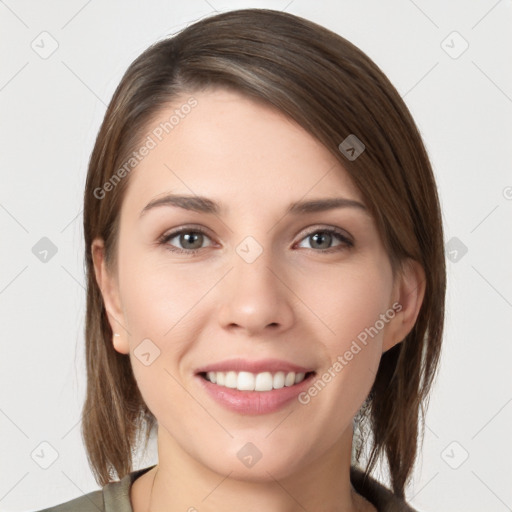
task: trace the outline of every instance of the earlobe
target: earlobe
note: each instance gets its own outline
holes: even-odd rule
[[[116,351],[122,354],[128,354],[129,352],[129,347],[125,337],[123,337],[118,333],[114,333],[112,339],[112,343]]]
[[[129,348],[128,341],[126,336],[127,332],[124,326],[124,317],[121,306],[119,294],[119,288],[115,276],[112,276],[106,266],[104,248],[104,242],[101,238],[96,238],[91,245],[91,252],[93,261],[96,280],[102,296],[110,326],[113,333],[112,340],[113,345],[116,351],[125,354],[129,354]]]
[[[418,261],[408,259],[403,265],[401,271],[397,274],[394,295],[395,299],[393,308],[396,313],[387,330],[384,337],[382,351],[385,352],[405,339],[414,326],[423,302],[425,292],[426,282],[424,269]]]

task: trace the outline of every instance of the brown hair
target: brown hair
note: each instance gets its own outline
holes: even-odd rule
[[[438,364],[443,328],[446,278],[441,214],[433,172],[419,132],[403,100],[384,74],[370,58],[344,38],[308,20],[283,12],[264,9],[245,9],[222,13],[194,23],[176,35],[152,45],[130,65],[110,102],[90,159],[84,198],[85,261],[87,269],[87,305],[85,330],[87,375],[87,394],[84,406],[82,431],[89,460],[97,481],[102,485],[131,471],[139,433],[146,427],[146,444],[156,420],[143,401],[133,375],[129,357],[114,350],[111,330],[94,272],[91,247],[94,238],[101,237],[105,243],[105,257],[109,269],[116,270],[116,246],[120,208],[130,177],[122,178],[104,199],[98,193],[145,137],[148,124],[161,109],[180,96],[211,87],[230,88],[273,106],[289,116],[323,144],[342,164],[360,190],[375,219],[395,272],[408,257],[420,262],[426,274],[425,296],[414,328],[403,341],[384,353],[368,401],[368,413],[372,449],[366,469],[367,476],[383,456],[388,463],[393,491],[402,497],[416,457],[420,420]],[[365,144],[366,150],[355,160],[347,158],[337,147],[349,134],[354,134]]]

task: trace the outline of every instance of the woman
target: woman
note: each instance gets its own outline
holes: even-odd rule
[[[153,45],[134,61],[123,78],[107,110],[90,162],[84,200],[84,227],[88,281],[86,331],[88,386],[83,412],[83,434],[90,464],[102,489],[47,510],[166,511],[412,510],[403,496],[416,457],[421,412],[438,366],[444,315],[445,269],[440,208],[430,163],[415,123],[395,88],[369,58],[347,40],[307,20],[277,10],[249,9],[223,13],[197,22],[174,37]],[[131,459],[144,432],[146,444],[153,428],[157,428],[158,464],[134,472]],[[388,464],[392,490],[369,475],[379,460]],[[358,465],[364,452],[368,461],[364,469]]]

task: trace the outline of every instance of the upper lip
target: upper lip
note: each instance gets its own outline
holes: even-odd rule
[[[284,372],[306,373],[314,370],[286,361],[277,359],[272,359],[254,360],[252,361],[240,358],[235,358],[207,365],[197,369],[195,373],[204,373],[212,371],[222,372],[233,371],[237,372],[244,371],[257,374],[268,371],[273,372],[283,371]]]

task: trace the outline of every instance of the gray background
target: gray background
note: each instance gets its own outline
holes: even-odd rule
[[[0,227],[2,232],[0,278],[1,343],[0,376],[0,511],[22,511],[38,509],[68,500],[98,487],[88,466],[80,435],[80,411],[85,389],[83,345],[84,309],[84,283],[82,225],[82,196],[89,155],[106,106],[127,65],[150,44],[213,12],[246,7],[269,7],[300,15],[330,28],[359,46],[383,69],[403,97],[419,125],[435,169],[444,213],[449,278],[445,343],[441,367],[428,412],[424,447],[406,497],[419,511],[512,511],[512,445],[510,438],[512,419],[511,333],[512,323],[512,175],[511,171],[512,111],[512,4],[511,0],[459,1],[266,1],[262,2],[201,0],[187,2],[85,1],[26,1],[0,0],[0,120]],[[136,462],[140,468],[156,462],[154,446]]]

